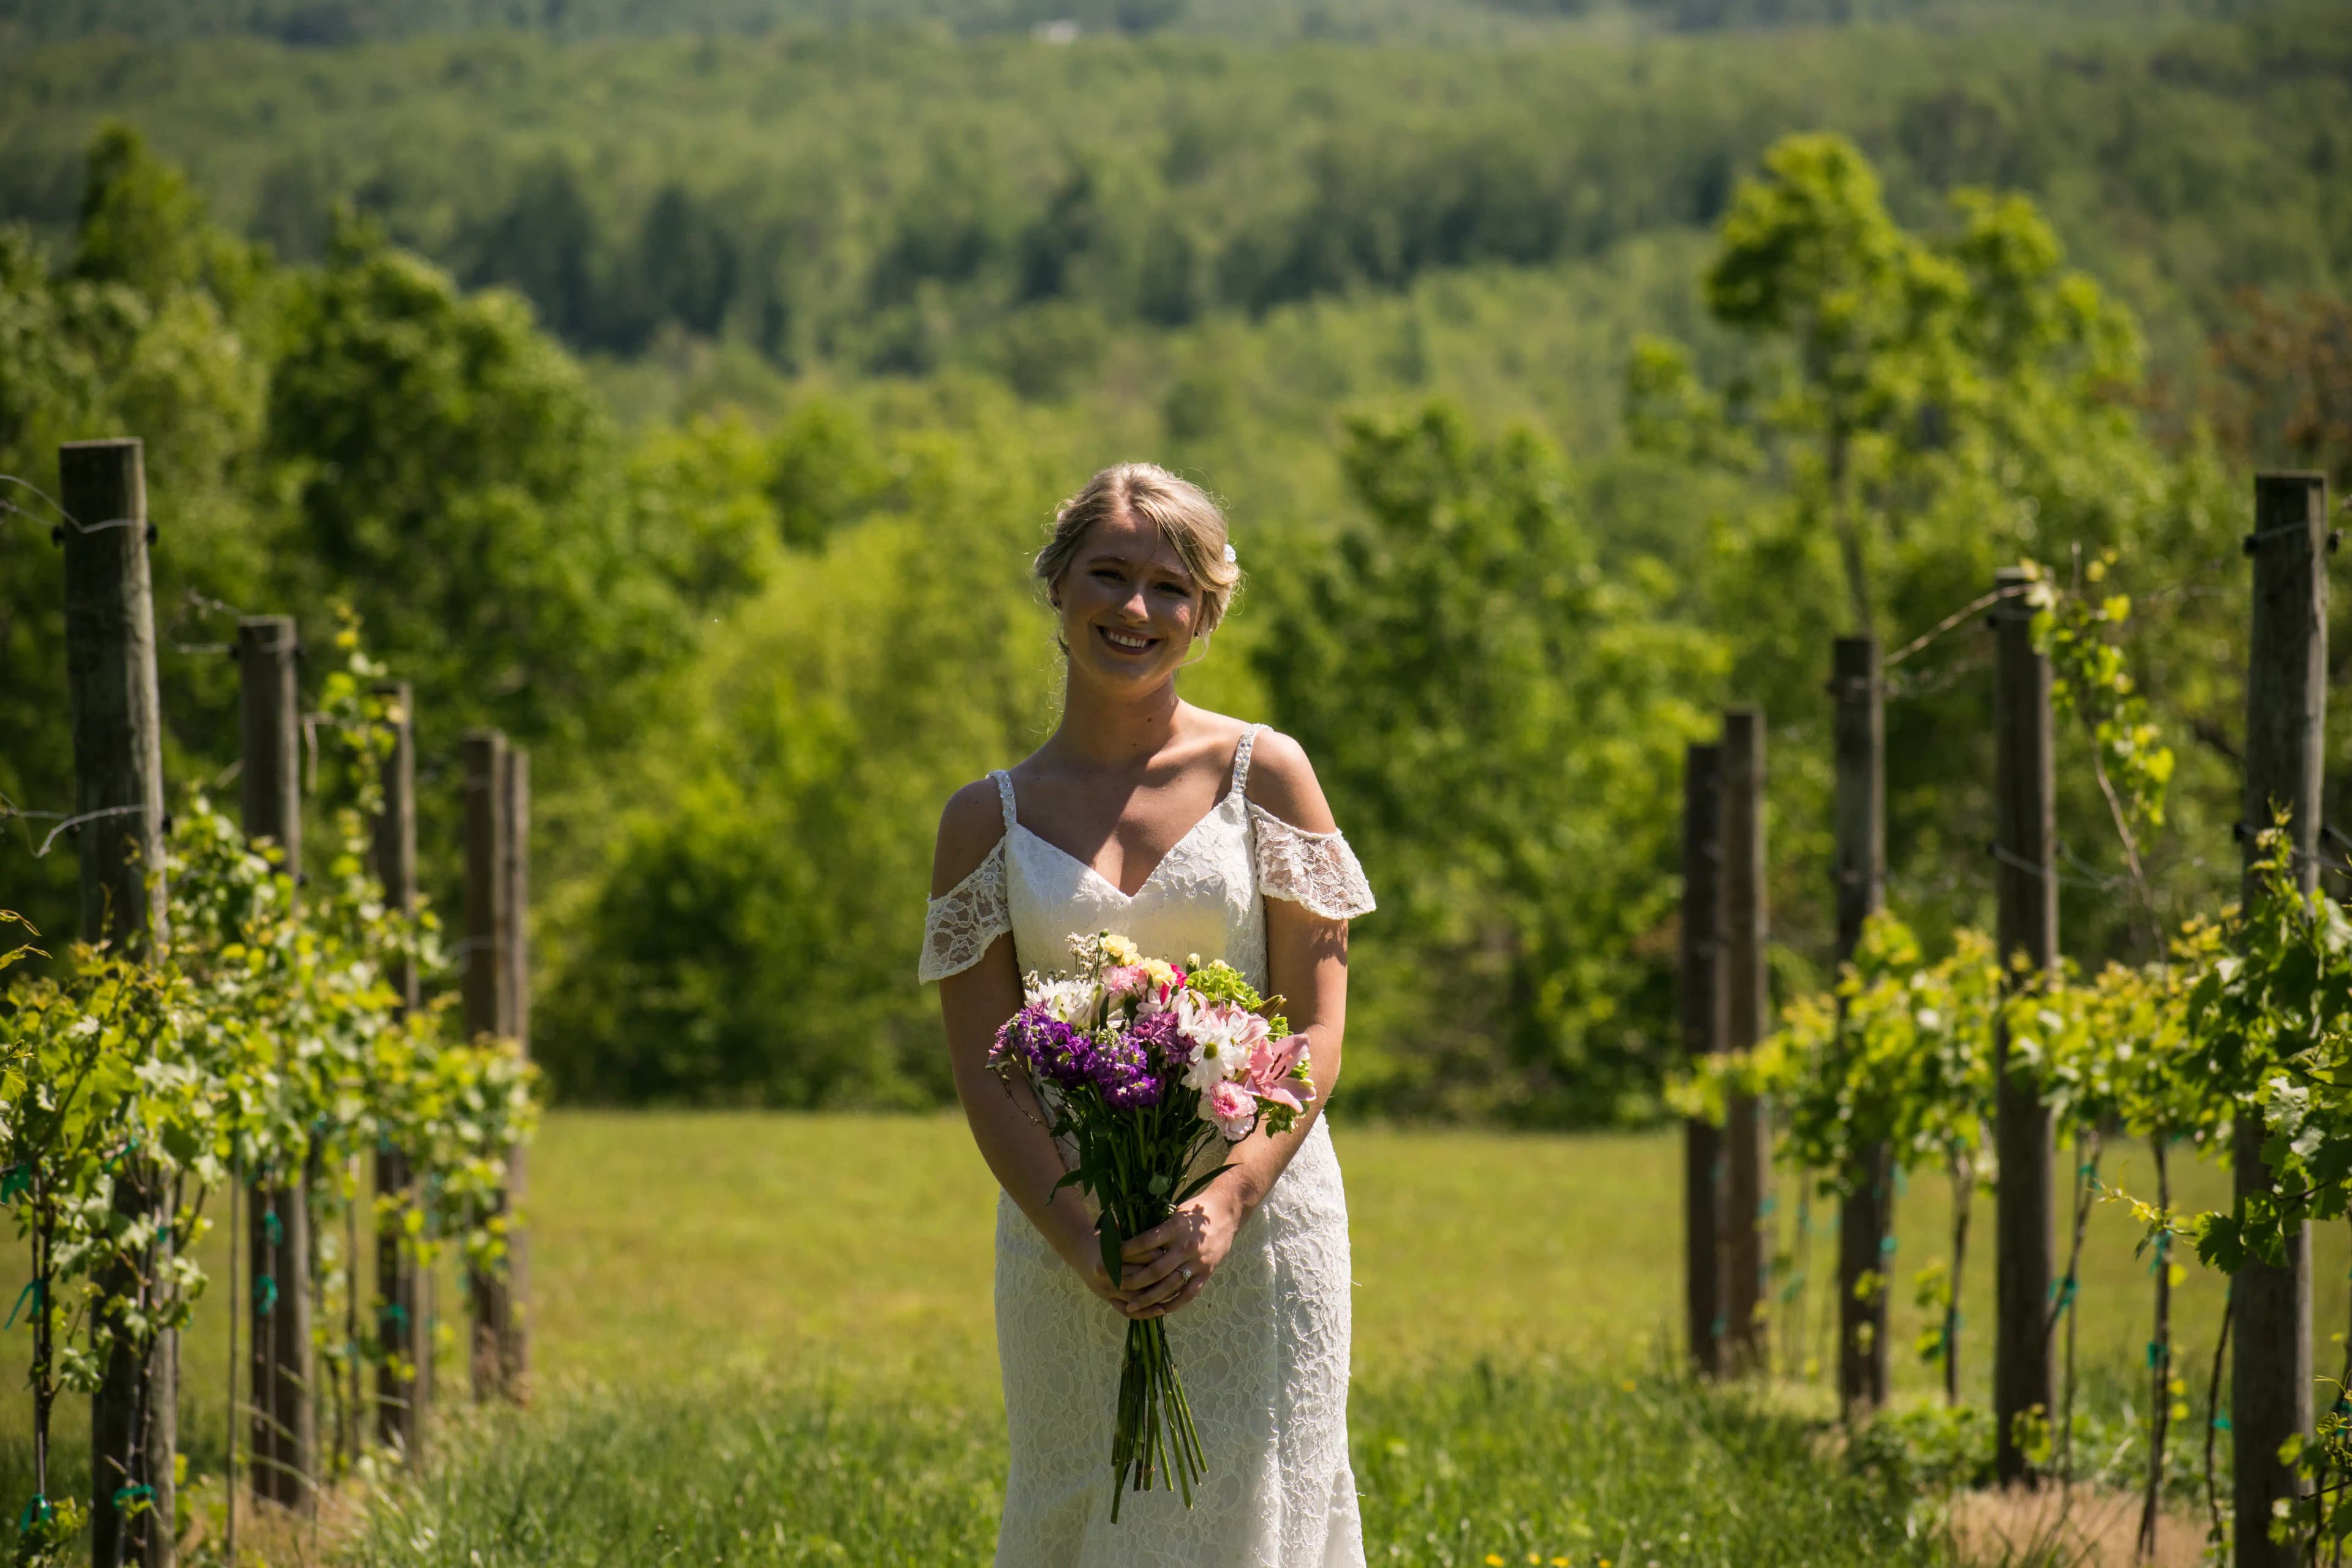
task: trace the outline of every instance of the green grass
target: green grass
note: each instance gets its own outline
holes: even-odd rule
[[[999,1410],[900,1396],[844,1398],[752,1385],[717,1398],[709,1387],[616,1390],[565,1402],[550,1414],[470,1421],[457,1439],[458,1458],[415,1486],[388,1489],[344,1558],[358,1568],[593,1568],[608,1563],[878,1564],[985,1563],[992,1547],[1001,1475]],[[1811,1425],[1664,1377],[1612,1380],[1550,1363],[1505,1373],[1478,1363],[1459,1372],[1370,1382],[1357,1392],[1352,1426],[1373,1561],[1451,1565],[1507,1562],[1690,1565],[1927,1563],[1940,1560],[1932,1531],[1914,1536],[1909,1498],[1819,1453]]]
[[[362,1563],[597,1563],[984,1562],[1003,1475],[990,1278],[994,1188],[958,1118],[558,1112],[532,1154],[530,1215],[538,1407],[522,1416],[461,1421],[422,1494],[390,1493],[358,1552]],[[1486,1553],[1641,1563],[1905,1561],[1908,1503],[1821,1455],[1815,1437],[1829,1401],[1803,1364],[1826,1352],[1828,1297],[1819,1274],[1773,1336],[1790,1381],[1767,1408],[1689,1389],[1666,1373],[1681,1294],[1679,1134],[1563,1136],[1357,1126],[1341,1110],[1335,1133],[1349,1184],[1357,1285],[1353,1436],[1376,1560],[1479,1564]],[[2110,1204],[2096,1210],[2082,1271],[2083,1409],[2110,1420],[2139,1395],[2148,1283],[2127,1213]],[[1899,1204],[1893,1361],[1902,1398],[1928,1398],[1937,1373],[1913,1357],[1909,1273],[1941,1250],[1948,1217],[1941,1182],[1911,1184]],[[214,1296],[184,1344],[184,1442],[199,1476],[217,1469],[225,1426],[226,1326]],[[1984,1204],[1965,1291],[1963,1383],[1980,1400],[1990,1378],[1992,1216]],[[2221,1303],[2220,1279],[2192,1266],[2179,1296],[2179,1359],[2200,1388]],[[2344,1236],[2317,1237],[2319,1366],[2333,1371],[2346,1308]],[[24,1492],[26,1399],[16,1394],[0,1427],[0,1483],[12,1518]],[[69,1401],[59,1421],[60,1492],[84,1472],[85,1411]],[[2225,1175],[2175,1159],[2184,1205],[2218,1203]],[[2145,1153],[2114,1152],[2105,1173],[2134,1192],[2150,1188]],[[1812,1266],[1825,1270],[1833,1243],[1827,1205],[1813,1205]],[[445,1334],[444,1389],[464,1389],[454,1334]],[[1776,1212],[1792,1240],[1798,1203],[1785,1179]],[[203,1260],[217,1270],[226,1236],[215,1232]],[[21,1320],[5,1352],[20,1359],[29,1346]]]

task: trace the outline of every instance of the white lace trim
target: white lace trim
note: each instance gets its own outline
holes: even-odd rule
[[[1005,839],[1000,838],[979,866],[946,893],[928,900],[924,950],[919,970],[919,983],[928,984],[963,971],[979,961],[992,943],[1013,929],[1005,879]]]
[[[1374,910],[1376,903],[1360,865],[1340,832],[1314,833],[1297,827],[1251,801],[1248,808],[1254,827],[1255,867],[1260,891],[1265,896],[1288,899],[1328,921],[1351,919]]]

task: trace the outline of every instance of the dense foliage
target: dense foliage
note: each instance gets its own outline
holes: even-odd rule
[[[790,25],[737,38],[629,37],[622,9],[299,8],[376,40],[327,49],[230,36],[152,44],[94,37],[17,50],[0,126],[0,470],[51,490],[57,442],[105,430],[146,437],[173,776],[215,778],[235,760],[226,614],[354,603],[388,664],[417,686],[428,884],[455,898],[455,738],[491,722],[533,749],[539,813],[536,1045],[559,1092],[604,1100],[937,1103],[948,1093],[929,1001],[908,978],[938,802],[1047,732],[1056,672],[1023,564],[1055,502],[1105,460],[1160,457],[1226,496],[1253,586],[1189,695],[1303,737],[1382,895],[1361,974],[1475,973],[1477,999],[1432,1016],[1412,984],[1360,986],[1343,1105],[1581,1122],[1648,1115],[1669,1050],[1675,757],[1724,701],[1758,701],[1771,718],[1775,969],[1800,984],[1825,968],[1827,634],[1863,622],[1895,650],[1890,734],[1894,888],[1924,934],[1985,919],[1988,745],[1983,643],[1958,611],[2021,553],[2130,597],[2136,715],[2104,699],[2074,728],[2096,754],[2156,719],[2179,738],[2168,811],[2122,848],[2094,773],[2065,770],[2066,940],[2087,963],[2139,963],[2227,878],[2215,838],[2234,817],[2237,600],[2218,591],[2243,512],[2242,454],[2331,463],[2345,384],[2326,329],[2352,242],[2329,183],[2352,157],[2331,34],[2289,5],[2126,35],[2094,16],[1673,37],[1465,2],[1528,47],[1486,51],[1244,43],[1200,0],[1148,39],[986,37]],[[0,518],[0,795],[32,809],[68,797],[62,660],[46,518]],[[7,900],[49,930],[65,921],[66,862],[10,821]],[[185,12],[188,32],[285,34],[298,7]],[[44,37],[109,31],[97,4],[54,12]],[[534,31],[447,36],[449,19],[529,23]],[[107,113],[127,114],[191,174],[156,158]],[[1413,37],[1372,4],[1336,20]],[[2260,367],[2306,345],[2286,395]]]
[[[1722,677],[1721,640],[1668,617],[1664,569],[1604,574],[1590,535],[1571,514],[1560,460],[1528,432],[1482,443],[1442,407],[1392,426],[1360,423],[1350,433],[1346,465],[1367,524],[1344,531],[1331,552],[1269,584],[1273,620],[1256,655],[1270,701],[1308,751],[1378,882],[1383,909],[1360,935],[1375,961],[1359,965],[1350,1012],[1373,1049],[1350,1053],[1350,1083],[1368,1097],[1463,1115],[1490,1113],[1549,1123],[1640,1114],[1674,981],[1659,945],[1642,942],[1668,914],[1676,818],[1654,807],[1676,787],[1683,747],[1711,722],[1694,700]]]
[[[633,355],[679,333],[738,341],[789,370],[824,364],[902,375],[951,363],[992,369],[1034,395],[1059,395],[1129,333],[1411,281],[1463,266],[1548,267],[1600,257],[1637,236],[1711,225],[1760,149],[1786,132],[1826,128],[1852,137],[1886,174],[1904,221],[1928,217],[1949,187],[1975,184],[2034,195],[2102,276],[2163,331],[2177,370],[2242,283],[2329,288],[2352,255],[2352,228],[2327,194],[2351,155],[2331,13],[2267,5],[2240,24],[2158,33],[2039,26],[2013,16],[2000,29],[1824,29],[1443,52],[1310,44],[1274,50],[1203,38],[1080,43],[796,29],[769,38],[551,41],[527,35],[436,35],[324,53],[235,38],[154,47],[99,40],[26,52],[0,112],[0,210],[61,230],[72,216],[83,145],[98,118],[121,114],[186,162],[234,226],[303,259],[325,253],[332,203],[348,199],[470,286],[509,283],[575,348]]]

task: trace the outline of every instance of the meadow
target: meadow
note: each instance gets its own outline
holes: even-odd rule
[[[446,1424],[427,1474],[339,1504],[320,1539],[287,1538],[293,1557],[367,1563],[963,1563],[987,1559],[1003,1471],[990,1298],[993,1186],[957,1117],[556,1111],[534,1148],[530,1205],[536,1400],[524,1414],[469,1409],[454,1331],[443,1334]],[[1680,1135],[1507,1133],[1356,1124],[1342,1107],[1333,1125],[1350,1188],[1356,1297],[1354,1444],[1374,1561],[1448,1564],[1566,1561],[1576,1564],[1933,1562],[1948,1555],[1933,1458],[1895,1443],[1838,1450],[1825,1384],[1805,1363],[1826,1347],[1826,1289],[1814,1283],[1776,1324],[1777,1374],[1768,1387],[1727,1397],[1693,1385],[1675,1370],[1680,1283]],[[2127,1405],[2139,1393],[2148,1282],[2128,1212],[2098,1206],[2084,1246],[2080,1331],[2087,1460],[2130,1469]],[[1898,1411],[1932,1407],[1940,1379],[1909,1350],[1923,1324],[1906,1279],[1940,1249],[1948,1217],[1941,1183],[1916,1183],[1901,1200],[1892,1326]],[[184,1343],[184,1444],[216,1533],[225,1336],[217,1286]],[[2175,1318],[2199,1408],[2221,1296],[2219,1276],[2190,1268]],[[1990,1254],[1971,1264],[1964,1289],[1963,1385],[1980,1403],[1990,1375]],[[2347,1309],[2344,1237],[2316,1237],[2320,1366],[2334,1366]],[[2185,1205],[2211,1204],[2225,1188],[2217,1168],[2175,1160]],[[22,1396],[10,1408],[6,1486],[25,1490]],[[1814,1279],[1826,1278],[1832,1236],[1815,1205]],[[2118,1151],[2103,1168],[2129,1191],[2146,1161]],[[58,1434],[68,1466],[82,1466],[78,1411]],[[1785,1179],[1777,1207],[1793,1244],[1800,1205]],[[205,1262],[219,1280],[225,1234],[214,1232]],[[2197,1426],[2174,1439],[2193,1468]]]

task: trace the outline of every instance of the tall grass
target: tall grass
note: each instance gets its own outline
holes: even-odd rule
[[[737,1387],[719,1398],[708,1390],[604,1389],[573,1395],[540,1415],[499,1415],[469,1420],[429,1477],[384,1489],[341,1557],[356,1568],[581,1568],[673,1563],[766,1565],[986,1563],[992,1550],[1003,1476],[1000,1411],[930,1401]],[[1375,1562],[1440,1565],[1538,1563],[1613,1567],[1921,1564],[1940,1560],[1935,1534],[1912,1515],[1908,1493],[1827,1453],[1813,1423],[1668,1378],[1612,1379],[1553,1364],[1504,1373],[1483,1362],[1359,1390],[1352,1424],[1366,1531]]]

